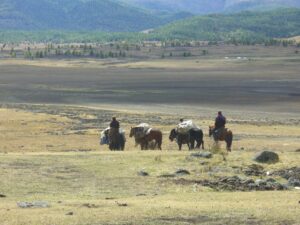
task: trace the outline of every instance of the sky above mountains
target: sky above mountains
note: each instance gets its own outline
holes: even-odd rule
[[[141,7],[155,11],[185,11],[190,12],[196,14],[203,14],[220,12],[237,11],[243,10],[250,9],[264,10],[269,8],[271,9],[277,7],[300,7],[300,0],[120,0],[126,3],[131,4],[137,7]]]

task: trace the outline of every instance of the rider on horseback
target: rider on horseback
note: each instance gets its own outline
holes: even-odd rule
[[[213,131],[213,132],[216,136],[217,137],[224,131],[226,123],[226,117],[224,116],[223,115],[221,111],[219,111],[217,116],[215,120],[215,127]]]
[[[112,117],[112,120],[110,124],[110,128],[117,129],[117,131],[120,127],[120,125],[119,121],[116,120],[116,117]]]
[[[116,148],[116,144],[118,140],[119,135],[119,131],[120,125],[119,121],[117,121],[116,117],[112,117],[112,120],[110,124],[109,137],[110,143],[112,148],[114,149]]]

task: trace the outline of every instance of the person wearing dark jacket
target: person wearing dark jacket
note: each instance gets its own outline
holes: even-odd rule
[[[217,130],[221,128],[225,128],[226,122],[226,116],[225,118],[220,110],[218,113],[218,115],[215,120],[215,129]]]
[[[119,131],[120,125],[119,121],[117,121],[116,117],[113,117],[111,123],[110,122],[109,137],[109,144],[111,149],[117,149],[118,145],[119,135]]]
[[[119,121],[116,120],[116,117],[113,117],[111,123],[110,124],[110,128],[119,129],[120,128],[120,124]]]
[[[219,111],[217,116],[215,120],[215,127],[213,131],[214,136],[215,138],[219,138],[223,131],[224,131],[226,123],[226,117],[224,117],[221,111]]]

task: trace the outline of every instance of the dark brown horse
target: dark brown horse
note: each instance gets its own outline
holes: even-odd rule
[[[175,138],[179,147],[179,150],[181,150],[183,144],[187,144],[189,149],[190,150],[191,150],[195,148],[195,142],[196,144],[196,148],[199,150],[202,144],[202,149],[204,149],[203,132],[201,129],[190,129],[188,133],[184,134],[182,134],[178,133],[176,129],[172,129],[169,136],[170,141],[174,141]]]
[[[225,141],[227,145],[227,147],[226,147],[228,152],[231,152],[231,148],[233,139],[233,134],[231,130],[225,129],[221,132],[218,135],[214,132],[215,128],[214,126],[209,126],[209,135],[210,137],[213,136],[215,142],[218,143],[218,141]]]
[[[155,141],[155,148],[157,148],[160,150],[162,150],[161,145],[162,147],[162,133],[160,130],[151,128],[146,134],[141,134],[140,129],[139,127],[133,127],[135,128],[131,128],[130,135],[130,137],[135,137],[136,144],[140,144],[141,146],[141,150],[148,150],[150,142]]]

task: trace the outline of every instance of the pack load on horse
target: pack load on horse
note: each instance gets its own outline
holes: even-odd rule
[[[125,136],[125,131],[121,129],[120,130],[120,125],[119,121],[116,120],[116,117],[113,117],[109,127],[104,130],[101,134],[101,139],[100,144],[108,144],[110,149],[110,150],[114,151],[115,150],[124,150],[125,146],[126,139]]]
[[[109,145],[111,151],[112,150],[124,150],[126,141],[125,130],[124,131],[121,127],[119,130],[118,139],[118,143],[113,149],[110,145],[111,141],[110,143],[109,133],[110,135],[110,127],[109,127],[105,129],[101,132],[100,139],[100,145]]]
[[[147,134],[151,128],[149,124],[145,123],[142,123],[138,125],[134,128],[136,129],[135,137],[142,138],[144,138]]]
[[[179,123],[177,127],[177,132],[181,134],[186,134],[192,129],[201,129],[195,124],[194,124],[192,120],[183,121],[181,120],[182,122]]]
[[[153,150],[157,148],[161,150],[162,140],[162,133],[161,131],[157,129],[151,128],[149,124],[145,123],[142,123],[137,126],[131,128],[130,135],[130,137],[134,137],[135,139],[136,146],[139,145],[141,146],[141,150],[148,150],[150,146]]]
[[[210,137],[213,136],[215,143],[218,143],[218,141],[225,141],[227,145],[227,151],[231,151],[231,148],[233,139],[233,135],[232,131],[228,130],[225,126],[227,122],[225,115],[224,117],[221,111],[219,111],[217,116],[215,120],[215,125],[209,127],[209,135]]]
[[[190,150],[195,148],[195,141],[196,143],[196,148],[198,148],[199,149],[202,144],[202,149],[204,149],[204,145],[203,136],[204,138],[203,131],[195,124],[194,124],[192,120],[189,120],[185,121],[181,118],[180,122],[175,129],[171,130],[169,137],[170,141],[174,141],[175,138],[179,148],[179,150],[181,150],[183,144],[187,144],[189,149]]]

